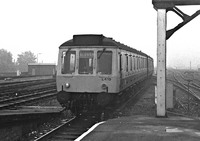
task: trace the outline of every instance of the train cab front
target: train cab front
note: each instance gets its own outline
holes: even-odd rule
[[[104,105],[108,104],[111,98],[110,94],[119,92],[119,87],[119,83],[117,75],[117,63],[113,60],[117,60],[116,55],[115,55],[117,51],[113,49],[109,48],[97,47],[99,48],[76,48],[60,49],[59,54],[58,64],[57,71],[57,89],[58,93],[57,98],[61,105],[67,105],[70,101],[79,99],[77,98],[83,99],[83,97],[88,97],[86,98],[94,100],[100,105]]]

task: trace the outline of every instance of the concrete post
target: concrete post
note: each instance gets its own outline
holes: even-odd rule
[[[166,115],[166,9],[158,9],[157,12],[157,117],[165,117]]]

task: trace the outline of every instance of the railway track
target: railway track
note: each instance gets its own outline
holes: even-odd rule
[[[175,86],[181,89],[184,93],[177,95],[177,93],[175,99],[177,108],[180,109],[181,114],[197,116],[199,115],[195,115],[198,113],[200,106],[200,86],[194,82],[190,81],[189,82],[187,76],[186,76],[179,72],[173,72],[173,81],[171,78],[170,80]]]
[[[37,100],[41,100],[42,99],[56,96],[57,92],[56,94],[56,89],[50,89],[52,90],[48,90],[40,92],[30,94],[17,97],[13,98],[10,98],[5,100],[1,100],[0,103],[0,110],[3,109],[11,108],[17,106],[27,103],[32,102]]]
[[[187,82],[186,79],[185,80],[183,76],[180,77],[182,78],[180,78],[174,74],[174,79],[181,85],[184,90],[188,92],[188,94],[189,94],[199,100],[200,100],[200,86],[198,84],[194,83],[191,82],[191,84],[189,84],[190,82]]]
[[[51,141],[55,141],[68,140],[66,141],[74,140],[84,133],[85,132],[92,126],[96,123],[100,121],[100,118],[101,116],[99,111],[86,111],[88,112],[84,112],[79,115],[74,117],[67,121],[55,128],[45,134],[34,141],[47,141],[45,140]]]
[[[140,98],[138,97],[147,87],[147,83],[146,85],[145,83],[145,87],[142,87],[144,84],[140,84],[141,86],[139,86],[138,85],[137,90],[133,88],[128,89],[125,93],[127,93],[126,96],[126,98],[119,97],[120,101],[114,101],[116,102],[109,105],[107,106],[109,107],[103,108],[90,109],[88,110],[83,112],[75,117],[72,118],[72,120],[64,122],[62,125],[60,125],[54,129],[53,129],[44,135],[35,140],[36,141],[47,141],[45,140],[52,141],[70,140],[74,140],[77,139],[81,135],[87,131],[90,127],[99,122],[103,120],[106,120],[115,116],[117,112],[121,110],[125,107],[134,99],[134,103],[135,102]]]
[[[0,109],[10,108],[16,106],[24,104],[30,102],[46,98],[52,97],[56,95],[56,90],[55,79],[41,79],[43,80],[25,81],[24,81],[20,83],[14,83],[6,85],[0,86]]]
[[[5,93],[9,93],[20,90],[20,89],[25,88],[31,86],[44,85],[42,84],[50,83],[54,82],[55,84],[55,80],[53,79],[50,79],[46,80],[40,80],[28,81],[18,82],[14,82],[11,84],[1,86],[0,84],[0,93],[1,91],[0,95],[3,95]]]
[[[1,91],[0,100],[1,101],[7,99],[13,98],[21,96],[31,94],[29,93],[34,93],[50,89],[55,88],[55,82],[49,82],[51,83],[44,84],[40,85],[42,84],[31,86],[29,86],[17,89],[17,92],[16,90],[12,91],[12,89],[10,92],[6,92],[2,93]]]

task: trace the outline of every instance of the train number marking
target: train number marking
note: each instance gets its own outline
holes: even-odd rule
[[[100,77],[102,81],[111,81],[111,78],[109,77]]]

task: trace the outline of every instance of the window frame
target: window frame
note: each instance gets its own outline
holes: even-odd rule
[[[78,58],[77,63],[78,61],[77,66],[77,74],[80,75],[94,75],[95,73],[94,69],[95,67],[95,59],[96,61],[95,56],[95,49],[91,48],[93,49],[89,48],[84,48],[82,49],[78,49],[77,54],[78,54]],[[93,73],[80,73],[80,57],[81,59],[80,54],[82,52],[86,51],[84,52],[88,51],[86,52],[92,52],[93,53],[93,57],[92,61],[93,59],[92,64],[92,71],[91,72]]]
[[[69,48],[70,49],[61,51],[61,55],[62,53],[61,58],[61,63],[60,61],[61,65],[61,74],[74,74],[76,71],[77,60],[76,62],[77,58],[77,51],[76,50],[72,50]],[[73,71],[70,70],[70,66],[71,60],[69,62],[69,73],[66,69],[66,73],[65,71],[66,67],[65,69],[65,60],[66,54],[67,52],[67,56],[70,52],[75,52],[72,54],[75,54],[74,63],[73,69],[74,67]],[[64,54],[65,52],[65,56]]]
[[[107,49],[104,51],[104,53],[107,52],[111,53],[111,72],[108,74],[103,74],[105,73],[102,74],[98,72],[98,52],[100,52],[104,50],[102,49],[97,49],[95,55],[96,53],[96,62],[95,60],[96,66],[96,74],[101,75],[112,75],[113,73],[113,51],[109,49],[105,48]],[[103,54],[102,53],[102,55],[103,55]]]

